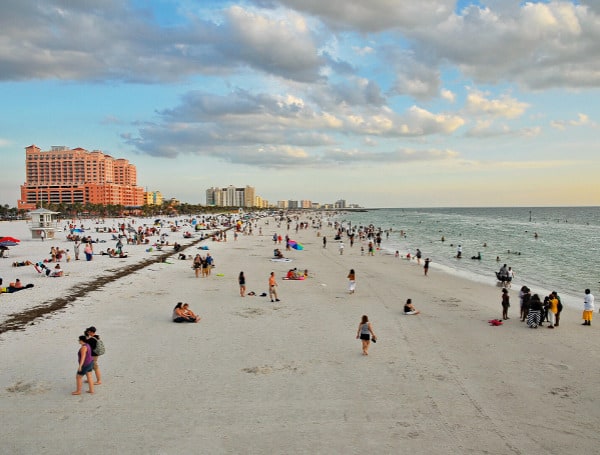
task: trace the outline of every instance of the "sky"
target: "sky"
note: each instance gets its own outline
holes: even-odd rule
[[[163,0],[5,0],[0,17],[0,155],[3,161],[0,183],[0,203],[16,206],[25,177],[25,147],[34,144],[44,150],[60,145],[102,151],[116,158],[126,158],[137,167],[138,185],[191,204],[205,203],[206,188],[253,185],[258,195],[272,203],[282,200],[309,200],[323,204],[341,199],[365,207],[561,206],[600,205],[600,3],[596,0],[563,1],[337,0],[251,0],[245,1]]]

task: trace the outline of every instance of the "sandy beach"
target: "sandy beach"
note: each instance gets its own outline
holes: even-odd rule
[[[34,288],[0,296],[0,405],[2,416],[0,454],[58,454],[91,451],[97,454],[263,453],[366,453],[470,454],[597,453],[599,444],[600,410],[597,404],[600,351],[595,347],[600,318],[589,327],[581,326],[581,311],[565,307],[558,329],[530,329],[519,320],[518,289],[511,289],[510,319],[498,327],[489,326],[488,320],[501,317],[500,288],[494,283],[475,283],[441,272],[433,262],[426,278],[416,262],[381,254],[361,256],[359,242],[339,253],[332,228],[288,230],[270,218],[257,219],[252,235],[235,236],[229,230],[226,242],[200,241],[198,235],[185,240],[179,230],[168,238],[184,245],[186,254],[208,253],[196,247],[206,244],[217,265],[208,278],[195,278],[191,260],[179,260],[172,250],[146,252],[147,245],[127,245],[128,259],[95,256],[93,261],[61,263],[68,275],[61,278],[44,278],[31,267],[12,268],[12,262],[45,258],[51,245],[70,248],[63,232],[44,242],[30,240],[24,222],[0,223],[2,235],[21,236],[22,244],[11,248],[9,258],[0,259],[0,274],[5,286],[17,277]],[[104,381],[93,393],[73,397],[79,335],[93,324],[106,345],[106,354],[99,358]],[[303,251],[282,251],[292,262],[272,262],[273,233],[289,236],[304,246]],[[379,339],[364,357],[355,334],[362,314],[367,314]],[[44,307],[62,297],[63,308],[18,327],[14,317],[24,311]],[[187,302],[203,319],[197,324],[171,323],[172,308],[179,301]],[[280,303],[263,296],[271,270],[276,273]],[[302,282],[281,279],[292,266],[310,273]],[[248,289],[258,295],[239,297],[238,272],[245,271]],[[402,315],[402,307],[408,297],[422,313],[413,317]],[[85,288],[100,277],[112,277],[137,264],[143,265],[116,279]],[[349,295],[347,277],[350,268],[356,269],[356,293]],[[115,246],[109,233],[97,234],[108,241],[103,248]],[[322,235],[328,238],[327,248],[322,248]]]

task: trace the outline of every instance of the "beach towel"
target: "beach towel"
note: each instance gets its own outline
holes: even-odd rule
[[[492,319],[487,322],[491,325],[489,326],[498,326],[503,325],[503,321],[502,321],[498,319]]]

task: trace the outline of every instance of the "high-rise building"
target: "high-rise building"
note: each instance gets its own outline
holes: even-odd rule
[[[21,199],[17,202],[20,209],[35,209],[39,203],[65,204],[86,203],[109,205],[121,205],[129,207],[140,206],[144,204],[144,189],[137,186],[137,168],[126,159],[116,159],[97,150],[90,152],[81,148],[70,149],[64,146],[54,146],[47,152],[34,145],[26,147],[26,181],[21,187]]]
[[[232,207],[253,207],[255,200],[255,188],[248,186],[244,188],[239,188],[231,185],[224,188],[218,188],[212,187],[206,190],[206,205],[209,206]]]

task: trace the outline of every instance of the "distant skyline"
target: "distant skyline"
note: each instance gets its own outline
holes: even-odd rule
[[[191,204],[204,203],[206,188],[250,185],[267,201],[307,199],[322,204],[342,199],[366,207],[561,206],[600,206],[600,45],[600,1],[441,0],[254,0],[244,1],[128,0],[26,1],[5,2],[0,20],[0,154],[2,161],[0,203],[15,206],[25,177],[25,147],[34,144],[45,150],[58,145],[97,149],[116,158],[126,158],[137,167],[138,185]]]

